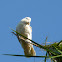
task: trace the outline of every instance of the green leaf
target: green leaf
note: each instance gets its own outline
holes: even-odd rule
[[[50,57],[48,58],[53,58],[62,57],[62,55],[59,55]]]
[[[45,50],[50,52],[54,54],[54,55],[58,55],[54,52],[52,52],[54,51],[50,49],[45,46],[39,44],[30,39],[29,39],[25,36],[19,33],[11,28],[11,30],[15,32],[20,35],[26,39],[27,39],[34,43],[34,45]]]
[[[48,56],[30,56],[20,55],[8,54],[2,54],[5,55],[13,56],[24,57],[40,57],[44,58],[47,57],[48,59]]]

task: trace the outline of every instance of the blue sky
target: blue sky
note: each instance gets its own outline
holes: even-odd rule
[[[21,55],[19,54],[24,54],[23,50],[21,46],[16,37],[17,36],[14,36],[11,32],[13,31],[9,28],[11,28],[15,30],[18,23],[21,19],[28,16],[32,18],[31,25],[33,30],[32,35],[34,41],[40,44],[41,44],[45,43],[45,39],[47,35],[48,37],[47,43],[48,42],[52,42],[50,43],[59,42],[61,39],[62,41],[62,0],[0,0],[0,57],[0,62],[26,62],[24,61],[28,62],[30,62],[28,61],[34,62],[35,59],[35,62],[43,62],[44,59],[42,58],[34,58],[36,59],[32,58],[18,57],[11,56],[7,56],[1,55],[2,54],[17,54]],[[42,50],[38,48],[34,47],[36,51],[37,55],[45,55],[45,52]],[[49,62],[50,62],[50,60],[46,60]]]

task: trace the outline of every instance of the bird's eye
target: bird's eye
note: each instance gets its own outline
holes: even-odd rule
[[[28,19],[27,17],[26,19]]]

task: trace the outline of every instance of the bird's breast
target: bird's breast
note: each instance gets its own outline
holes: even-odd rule
[[[32,30],[30,26],[28,25],[18,25],[17,29],[15,30],[18,32],[30,39],[32,39]]]

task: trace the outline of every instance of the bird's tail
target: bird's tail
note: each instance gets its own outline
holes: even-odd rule
[[[27,40],[22,40],[22,38],[20,42],[22,46],[22,47],[24,50],[25,55],[28,56],[36,56],[36,53],[34,49],[32,44],[30,44],[31,42]]]
[[[33,47],[31,49],[31,54],[32,56],[36,56],[36,53]]]
[[[32,47],[28,48],[25,49],[24,52],[26,56],[36,56],[36,53],[33,47],[32,45]]]

